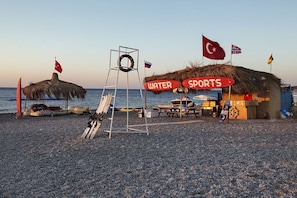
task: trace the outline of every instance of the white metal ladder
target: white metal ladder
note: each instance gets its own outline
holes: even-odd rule
[[[126,108],[129,109],[129,73],[136,72],[138,76],[139,88],[140,95],[142,103],[142,107],[141,111],[145,114],[145,103],[143,98],[142,89],[142,85],[138,69],[139,50],[134,48],[119,46],[119,50],[110,50],[109,70],[107,76],[103,89],[101,97],[102,97],[109,91],[113,91],[112,96],[113,97],[112,102],[111,115],[110,120],[110,124],[109,129],[105,129],[102,131],[109,133],[109,138],[111,138],[112,133],[145,133],[149,135],[148,127],[147,123],[147,119],[145,115],[143,117],[145,123],[139,126],[145,127],[144,129],[140,128],[133,128],[129,126],[129,112],[127,109],[127,118],[126,127],[122,128],[113,128],[115,106],[116,102],[118,85],[119,81],[119,75],[126,73],[126,88],[127,104]],[[127,68],[131,71],[125,72],[121,71],[120,64],[120,57],[122,56],[126,57],[128,54],[131,58],[135,57],[136,61],[132,60],[136,65],[131,68]],[[127,63],[130,61],[127,59]],[[131,65],[131,59],[130,62]]]

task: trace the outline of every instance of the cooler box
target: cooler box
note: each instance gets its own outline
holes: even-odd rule
[[[147,109],[146,111],[145,109],[145,116],[148,118],[158,117],[158,111],[156,110],[151,109]]]

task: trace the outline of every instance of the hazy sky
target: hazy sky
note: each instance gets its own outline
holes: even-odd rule
[[[103,88],[109,67],[110,50],[124,46],[139,49],[138,71],[142,80],[145,75],[162,74],[185,68],[190,62],[202,64],[221,63],[231,62],[231,44],[236,45],[242,49],[242,54],[232,55],[232,64],[259,71],[270,72],[270,67],[267,63],[269,56],[273,53],[272,73],[281,79],[283,83],[297,85],[296,59],[297,33],[297,0],[251,0],[247,1],[229,0],[215,0],[211,1],[197,0],[105,0],[0,0],[0,23],[1,27],[0,46],[0,68],[1,78],[0,87],[15,87],[18,79],[22,76],[22,83],[23,87],[33,82],[49,79],[54,71],[54,61],[56,56],[64,71],[58,76],[61,80],[73,82],[87,88]],[[202,57],[202,34],[211,40],[218,42],[225,51],[226,56],[224,61],[215,61]],[[130,87],[140,87],[137,80],[137,72],[129,72]],[[127,73],[120,72],[120,87],[126,81]],[[150,61],[153,65],[150,69],[144,69],[144,60]]]

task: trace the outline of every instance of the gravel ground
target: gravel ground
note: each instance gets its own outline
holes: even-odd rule
[[[89,115],[73,115],[50,117],[25,117],[21,119],[16,119],[14,114],[1,114],[0,119],[0,137],[1,160],[0,197],[138,197],[148,198],[153,197],[231,197],[297,197],[297,124],[296,119],[258,120],[231,120],[227,123],[219,123],[218,118],[202,117],[197,119],[193,117],[187,118],[170,118],[166,116],[148,119],[150,134],[113,133],[111,140],[106,133],[98,132],[93,140],[84,139],[80,138],[88,120]],[[117,112],[114,121],[114,126],[126,126],[126,114]],[[136,114],[130,114],[130,124],[144,124],[144,118],[138,118]],[[108,119],[104,119],[101,128],[108,127],[110,123]]]

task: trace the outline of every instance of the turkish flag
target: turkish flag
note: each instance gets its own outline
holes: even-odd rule
[[[252,94],[249,93],[247,94],[244,95],[244,100],[252,100]]]
[[[55,70],[57,70],[60,74],[62,72],[62,68],[59,62],[55,60]]]
[[[225,54],[224,50],[220,46],[218,42],[216,42],[212,41],[207,38],[203,36],[202,35],[203,49],[203,56],[208,58],[211,59],[220,60],[224,60]]]

